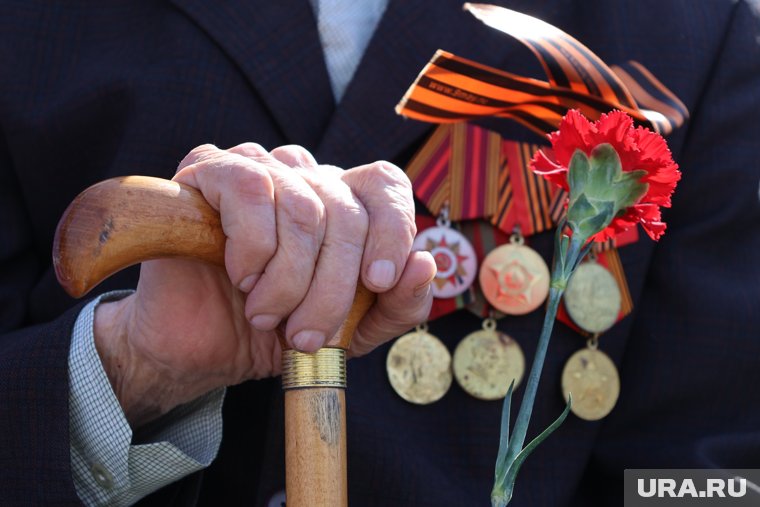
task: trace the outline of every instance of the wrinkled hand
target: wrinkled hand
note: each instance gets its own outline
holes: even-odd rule
[[[226,238],[224,269],[188,260],[160,260],[143,263],[136,292],[124,300],[98,305],[95,316],[96,346],[115,391],[131,425],[138,426],[217,387],[280,374],[280,347],[274,330],[284,323],[285,338],[294,348],[308,352],[317,351],[338,329],[350,309],[358,278],[379,297],[358,326],[349,354],[362,355],[427,318],[432,298],[429,287],[435,273],[435,264],[427,252],[410,252],[415,232],[413,199],[409,181],[400,169],[383,161],[347,170],[318,165],[310,153],[298,146],[283,146],[270,152],[251,142],[224,151],[208,144],[192,150],[181,163],[173,180],[196,187],[219,213]]]

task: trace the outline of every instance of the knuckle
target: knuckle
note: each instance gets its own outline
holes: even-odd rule
[[[252,257],[260,262],[266,259],[272,258],[276,253],[278,246],[276,235],[274,231],[270,234],[259,234],[256,238],[250,238]]]
[[[413,218],[414,214],[414,202],[412,185],[408,177],[401,169],[394,165],[383,161],[379,161],[370,165],[366,173],[367,183],[371,189],[383,191],[386,198],[394,205]]]
[[[245,156],[256,157],[268,154],[267,150],[263,148],[260,144],[252,142],[245,142],[226,150],[231,153],[239,154]]]
[[[351,258],[361,259],[364,249],[365,233],[351,235],[353,234],[347,234],[325,240],[323,244],[324,248],[329,248],[341,253],[347,262]]]
[[[398,245],[411,245],[416,234],[416,226],[414,218],[414,213],[409,211],[406,207],[397,205],[392,203],[388,208],[383,221],[377,220],[377,232],[381,237],[392,240],[392,243]]]
[[[279,158],[280,155],[283,155],[297,167],[312,167],[317,165],[316,161],[311,153],[307,149],[302,146],[294,144],[286,145],[273,149],[271,153]]]
[[[188,156],[199,157],[207,156],[210,154],[217,153],[221,150],[214,145],[210,143],[206,143],[198,146],[194,148],[189,152]]]
[[[191,165],[196,164],[217,154],[221,151],[215,145],[206,143],[195,147],[181,160],[178,166],[178,170]]]
[[[233,188],[242,195],[242,197],[248,200],[254,200],[257,205],[263,200],[267,203],[273,202],[273,194],[274,190],[273,183],[267,172],[251,164],[240,164],[235,161],[227,166],[230,168],[229,173],[232,180]]]
[[[288,194],[282,201],[282,209],[294,226],[300,232],[311,235],[320,236],[324,233],[325,223],[325,208],[323,203],[315,196],[311,196],[303,192],[293,192]]]
[[[337,225],[332,222],[338,222],[339,230],[340,235],[347,238],[354,243],[363,244],[366,235],[369,228],[370,220],[367,211],[361,203],[353,199],[347,198],[343,199],[328,200],[326,203],[326,210],[329,217],[331,225]]]
[[[381,177],[390,182],[395,182],[402,183],[408,180],[404,172],[396,165],[386,161],[375,161],[368,166],[368,171]]]

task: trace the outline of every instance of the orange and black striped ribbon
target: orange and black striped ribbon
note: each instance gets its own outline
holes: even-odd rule
[[[526,237],[553,228],[555,224],[550,213],[550,205],[559,189],[540,176],[535,174],[530,168],[530,161],[534,153],[539,149],[539,145],[512,141],[502,141],[503,170],[499,174],[498,200],[495,214],[490,217],[490,223],[507,234],[517,230]]]
[[[541,134],[556,130],[563,115],[570,109],[578,109],[589,118],[596,119],[602,114],[617,109],[627,112],[638,123],[665,135],[681,125],[688,116],[686,107],[649,72],[640,64],[632,61],[612,69],[580,42],[557,28],[535,18],[501,7],[467,3],[466,8],[485,23],[519,40],[533,52],[546,72],[548,81],[522,77],[438,50],[396,107],[398,113],[411,118],[436,123],[450,123],[488,116],[510,118]]]

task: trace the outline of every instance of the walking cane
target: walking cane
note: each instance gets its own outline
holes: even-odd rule
[[[53,261],[58,281],[72,297],[81,297],[107,277],[128,266],[152,259],[178,257],[195,259],[224,267],[224,236],[218,214],[195,188],[167,180],[138,176],[129,176],[104,181],[84,190],[68,207],[58,225],[53,246]],[[279,335],[283,351],[283,386],[285,390],[286,494],[288,507],[347,507],[347,479],[345,423],[345,354],[356,326],[374,301],[375,295],[358,283],[355,299],[348,316],[336,335],[316,354],[305,354],[289,349],[283,337]]]

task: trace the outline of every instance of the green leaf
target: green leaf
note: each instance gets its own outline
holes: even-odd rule
[[[554,265],[552,276],[553,279],[557,275],[565,272],[565,266],[568,246],[570,242],[570,237],[565,234],[560,233],[559,228],[556,234],[557,237],[555,250],[555,254],[557,261]]]
[[[492,490],[491,500],[493,507],[505,507],[511,499],[513,493],[517,475],[526,458],[534,451],[536,447],[552,434],[564,421],[570,411],[572,403],[572,397],[570,394],[566,407],[562,413],[553,423],[534,439],[523,449],[519,453],[511,464],[501,488]]]
[[[597,145],[592,152],[589,160],[590,166],[589,178],[586,184],[587,190],[586,192],[590,199],[607,199],[613,187],[613,183],[619,176],[622,172],[622,167],[620,159],[614,148],[608,143]]]
[[[589,159],[583,151],[579,149],[576,149],[570,162],[568,170],[568,184],[571,191],[570,197],[571,201],[578,195],[583,193],[584,188],[587,181],[590,169],[590,164]]]
[[[578,222],[576,225],[578,234],[585,238],[589,238],[607,227],[614,217],[616,210],[614,201],[605,201],[603,202],[595,203],[596,214]]]
[[[642,178],[648,174],[646,170],[631,170],[633,171],[621,172],[616,181],[617,182],[638,181]]]
[[[511,404],[511,399],[515,382],[513,378],[507,393],[504,399],[502,410],[500,434],[500,440],[495,469],[495,483],[500,482],[500,479],[506,474],[509,439],[510,410]]]
[[[567,213],[567,220],[572,230],[577,223],[579,223],[596,215],[598,211],[591,203],[585,193],[580,193],[574,202],[569,205]]]
[[[647,173],[643,169],[621,173],[614,183],[615,193],[615,198],[618,210],[626,208],[636,203],[640,198],[646,194],[649,188],[648,183],[644,183],[640,181]]]

